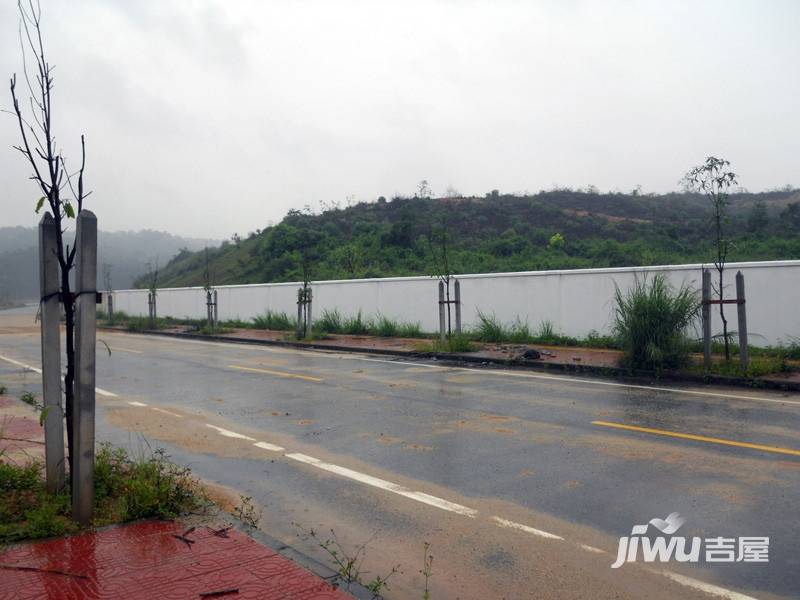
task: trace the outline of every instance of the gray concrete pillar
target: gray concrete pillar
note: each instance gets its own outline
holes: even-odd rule
[[[75,384],[75,396],[73,410],[73,442],[72,505],[73,519],[82,524],[89,524],[93,513],[94,489],[95,412],[96,328],[97,235],[97,219],[91,211],[82,210],[76,220],[76,266],[75,285],[76,289]]]
[[[59,293],[60,286],[59,267],[57,256],[57,229],[52,216],[48,211],[39,222],[39,255],[41,330],[41,354],[44,416],[46,483],[49,492],[59,492],[65,487],[65,471],[64,428],[61,386],[61,362],[59,320],[60,316]]]

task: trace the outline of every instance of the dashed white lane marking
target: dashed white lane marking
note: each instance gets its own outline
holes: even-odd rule
[[[581,378],[538,374],[527,372],[513,372],[490,369],[479,369],[464,367],[453,367],[412,362],[408,361],[370,358],[362,357],[346,357],[345,360],[357,360],[404,366],[422,367],[450,371],[457,371],[475,373],[484,375],[548,380],[618,388],[647,390],[706,397],[723,398],[794,405],[800,406],[800,401],[778,398],[774,398],[687,389],[630,384],[608,381],[585,379]]]
[[[152,407],[151,406],[152,410],[156,411],[175,417],[179,418],[183,418],[183,416],[179,414],[160,408],[156,407]]]
[[[519,530],[544,538],[549,539],[564,540],[564,538],[560,536],[538,529],[522,524],[507,520],[497,516],[493,516],[492,520],[502,527]]]
[[[23,363],[2,355],[0,355],[0,360],[3,360],[9,363],[20,367],[40,374],[43,372],[39,369]]]
[[[757,600],[750,596],[711,584],[706,583],[696,579],[668,571],[659,571],[653,570],[652,572],[661,574],[671,580],[688,587],[728,600]]]
[[[41,369],[23,363],[2,355],[0,355],[0,359],[30,371],[40,374],[42,373]],[[97,394],[108,397],[119,397],[114,393],[109,391],[102,388],[96,387],[95,390]]]
[[[145,403],[140,402],[136,401],[128,401],[128,404],[137,407],[146,407],[149,406]]]
[[[219,427],[215,426],[211,424],[206,424],[206,426],[215,430],[220,434],[226,437],[245,440],[255,442],[255,438],[254,438],[241,434]]]
[[[299,453],[283,454],[287,458],[310,465],[329,472],[445,510],[473,518],[479,514],[477,510],[424,493],[411,490],[403,486],[330,463],[322,461],[314,457]],[[650,570],[650,572],[664,576],[677,583],[728,600],[757,600],[749,596],[692,578],[667,571]],[[547,539],[564,540],[564,537],[496,516],[491,516],[492,520],[501,527],[518,530]],[[214,429],[224,436],[256,442],[253,446],[272,451],[284,451],[283,447],[263,442],[257,442],[254,438],[206,423],[207,427]],[[578,544],[580,548],[590,552],[605,554],[604,550],[583,544]]]
[[[400,485],[333,464],[322,461],[313,457],[297,453],[285,454],[286,457],[347,478],[409,498],[445,510],[473,518],[478,515],[478,511],[422,492],[417,492]]]
[[[285,450],[283,447],[265,442],[260,442],[260,441],[253,444],[255,446],[270,451],[281,452]]]

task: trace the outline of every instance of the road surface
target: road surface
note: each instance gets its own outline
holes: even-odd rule
[[[608,380],[520,371],[442,366],[434,361],[406,361],[367,355],[318,352],[119,333],[101,332],[98,337],[110,346],[110,355],[98,344],[98,437],[130,448],[164,447],[176,462],[189,464],[196,474],[233,496],[248,495],[263,509],[261,528],[323,561],[327,555],[307,533],[312,528],[322,540],[332,536],[350,553],[365,542],[364,579],[386,574],[399,564],[386,598],[422,597],[423,543],[430,543],[433,556],[432,598],[791,598],[800,594],[800,527],[796,514],[800,498],[800,395],[746,389],[682,388],[667,384],[636,386]],[[670,563],[629,563],[613,570],[620,536],[630,536],[632,527],[676,512],[686,520],[678,535],[710,538],[769,537],[769,562]],[[39,341],[30,314],[0,313],[0,381],[18,394],[23,388],[38,393]]]

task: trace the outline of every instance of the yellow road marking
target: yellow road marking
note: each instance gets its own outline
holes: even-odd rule
[[[308,381],[321,382],[323,381],[323,379],[316,377],[306,375],[302,375],[278,371],[277,371],[233,365],[228,365],[229,368],[252,372],[262,373],[282,377],[299,379]]]
[[[592,421],[592,424],[609,427],[670,437],[685,439],[752,449],[775,453],[800,456],[800,450],[749,443],[691,434],[675,432],[650,428],[603,421]]]

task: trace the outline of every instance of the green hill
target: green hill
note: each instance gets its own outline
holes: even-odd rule
[[[307,257],[311,280],[431,274],[431,238],[439,239],[442,229],[446,230],[454,273],[519,271],[564,268],[629,266],[711,261],[713,255],[710,240],[710,211],[704,196],[676,193],[662,195],[606,194],[558,189],[529,196],[502,195],[495,191],[483,197],[453,198],[397,198],[326,210],[320,214],[292,211],[278,224],[202,252],[182,251],[160,270],[159,287],[203,285],[208,270],[213,285],[301,280],[303,257]],[[788,189],[774,192],[737,194],[731,198],[730,232],[735,243],[728,260],[800,259],[800,191]],[[144,287],[144,277],[136,284]]]

